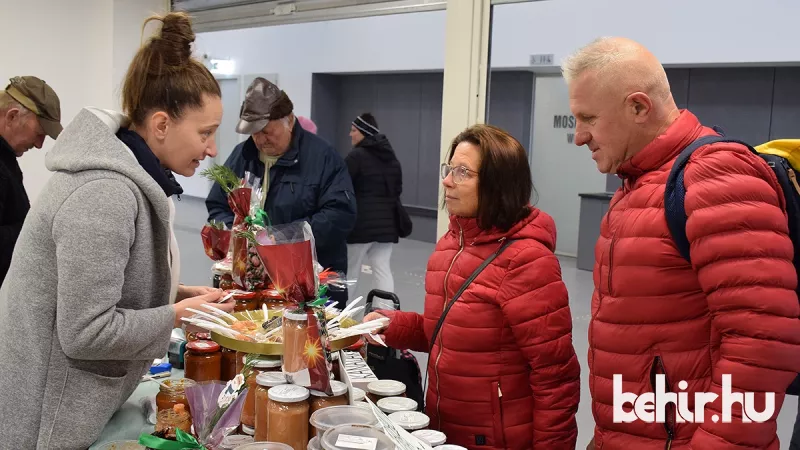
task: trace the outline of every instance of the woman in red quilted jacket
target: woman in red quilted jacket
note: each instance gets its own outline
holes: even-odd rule
[[[553,218],[528,204],[533,189],[526,151],[516,139],[496,127],[478,124],[462,132],[452,143],[447,164],[442,165],[445,202],[451,216],[449,230],[439,241],[427,267],[425,313],[382,311],[364,319],[370,320],[380,313],[392,319],[383,336],[388,346],[430,353],[428,365],[429,387],[426,398],[426,410],[431,419],[431,427],[443,431],[451,443],[474,449],[575,449],[577,435],[576,414],[580,395],[579,366],[572,344],[572,322],[566,287],[562,281],[559,263],[554,253],[556,232]],[[465,281],[485,259],[497,251],[507,238],[514,240],[466,289],[447,313],[433,345],[432,334],[445,308]]]

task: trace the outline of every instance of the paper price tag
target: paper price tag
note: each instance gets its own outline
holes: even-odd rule
[[[379,439],[356,436],[346,435],[340,435],[337,440],[335,447],[346,448],[365,450],[376,450]]]

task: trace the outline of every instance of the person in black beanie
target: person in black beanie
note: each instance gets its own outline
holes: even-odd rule
[[[396,215],[396,204],[402,192],[402,173],[401,166],[387,137],[380,132],[377,122],[372,114],[366,113],[359,116],[352,122],[350,134],[352,144],[354,148],[345,159],[353,183],[357,205],[357,217],[355,227],[348,237],[348,278],[353,281],[357,281],[363,263],[367,262],[372,267],[375,278],[375,288],[390,292],[394,292],[394,284],[390,266],[390,261],[393,245],[399,241],[398,222]],[[354,294],[356,289],[349,290]]]

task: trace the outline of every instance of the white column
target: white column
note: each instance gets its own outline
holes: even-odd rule
[[[445,161],[448,154],[451,141],[457,134],[470,125],[484,122],[485,117],[489,54],[491,0],[448,0],[447,7],[442,123],[441,162]],[[440,237],[446,232],[449,220],[447,210],[439,209],[436,235]],[[443,197],[443,188],[439,183],[439,199]]]

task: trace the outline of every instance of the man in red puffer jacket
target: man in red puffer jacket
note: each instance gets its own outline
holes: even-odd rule
[[[712,134],[691,112],[676,108],[664,69],[654,55],[635,42],[620,38],[603,38],[588,45],[563,62],[563,72],[569,86],[571,108],[577,123],[575,144],[588,146],[600,172],[618,174],[625,182],[612,199],[597,242],[588,354],[595,433],[589,449],[779,449],[775,420],[781,408],[785,391],[800,369],[800,309],[795,291],[797,282],[782,195],[775,175],[765,162],[740,144],[715,143],[696,150],[685,169],[685,204],[692,265],[681,257],[665,224],[664,187],[673,162],[682,149],[701,136]],[[622,392],[638,395],[653,393],[662,374],[666,393],[686,392],[688,402],[680,403],[677,415],[673,404],[648,410],[665,415],[661,424],[637,415],[624,422],[619,420],[633,409],[631,404],[622,405]],[[765,411],[765,393],[775,393],[774,413],[763,423],[743,423],[741,406],[732,407],[732,423],[723,423],[722,388],[724,375],[730,375],[732,392],[755,392],[755,412]],[[695,412],[695,393],[717,393],[717,399],[705,406],[703,423],[692,422],[685,411]],[[615,374],[622,380],[619,386],[614,385]]]

